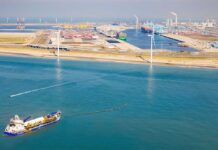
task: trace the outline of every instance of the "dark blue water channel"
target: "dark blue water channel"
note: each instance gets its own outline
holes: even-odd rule
[[[151,41],[151,37],[148,36],[148,34],[143,33],[139,30],[130,29],[125,31],[127,34],[128,35],[127,42],[136,46],[140,48],[146,49],[150,49]],[[195,49],[188,47],[181,47],[178,45],[179,41],[167,38],[160,35],[155,35],[154,40],[154,49],[165,49],[175,51],[196,51]]]

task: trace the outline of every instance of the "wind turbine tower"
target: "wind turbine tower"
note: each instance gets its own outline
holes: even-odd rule
[[[138,29],[139,25],[139,19],[135,14],[134,16],[136,20],[136,29]]]
[[[60,30],[58,30],[57,33],[57,45],[58,55],[57,53],[58,57],[58,61],[59,61],[60,51]]]
[[[154,36],[154,31],[155,33],[154,29],[154,25],[153,24],[152,30],[152,34],[147,35],[151,37],[151,42],[150,55],[150,62],[152,65],[153,61],[153,50]]]
[[[171,15],[175,16],[175,25],[177,28],[178,22],[178,16],[175,12],[171,12]]]

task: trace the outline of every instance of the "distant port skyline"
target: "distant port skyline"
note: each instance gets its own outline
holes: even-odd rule
[[[117,23],[125,22],[128,23],[135,23],[135,19],[134,16],[132,16],[124,18],[115,17],[107,18],[102,18],[98,17],[94,18],[88,17],[80,17],[82,18],[74,17],[33,17],[15,16],[0,16],[0,23],[17,23],[17,19],[19,18],[23,18],[25,23],[74,23],[85,22],[108,23]],[[208,20],[213,21],[213,20],[218,21],[218,18],[213,18],[209,17],[211,18],[179,18],[178,22],[204,22]],[[149,18],[143,18],[139,17],[139,22],[142,23],[149,21],[158,23],[162,22],[166,22],[167,19],[174,19],[174,17],[172,15],[171,17],[165,18],[153,18],[147,17]]]
[[[131,18],[135,13],[141,18],[167,18],[170,16],[169,12],[173,11],[177,12],[182,19],[186,18],[197,19],[218,19],[218,12],[217,8],[218,2],[217,0],[190,0],[164,0],[166,1],[158,0],[112,0],[108,1],[94,0],[45,0],[47,1],[39,0],[23,0],[15,1],[1,0],[0,11],[1,17],[14,17],[18,16],[29,17],[59,17],[88,18],[103,19],[126,18]]]

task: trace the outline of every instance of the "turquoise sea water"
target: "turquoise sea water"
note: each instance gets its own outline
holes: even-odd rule
[[[57,110],[61,110],[63,114],[61,121],[56,124],[50,126],[39,130],[33,133],[18,137],[10,137],[0,134],[0,150],[10,150],[10,149],[23,150],[27,149],[36,150],[52,149],[53,150],[86,149],[114,149],[121,150],[152,149],[182,150],[186,149],[209,150],[218,150],[218,70],[171,67],[163,66],[155,66],[151,67],[146,65],[126,64],[117,63],[78,61],[62,61],[58,64],[56,60],[29,58],[7,57],[0,56],[0,130],[3,131],[10,118],[15,114],[19,114],[22,118],[31,115],[37,117]],[[41,90],[11,98],[10,95],[43,88],[53,86],[55,87]],[[63,83],[67,83],[61,86],[54,86]]]

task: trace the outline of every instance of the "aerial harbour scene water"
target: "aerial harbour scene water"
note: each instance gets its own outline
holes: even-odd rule
[[[22,0],[11,2],[3,0],[0,6],[0,100],[0,150],[25,150],[29,149],[36,150],[67,150],[71,149],[86,150],[92,149],[125,150],[182,150],[186,149],[207,150],[218,150],[218,69],[218,16],[214,15],[216,1],[210,0],[210,5],[204,1],[193,0],[189,2],[185,0],[173,2],[168,0],[164,3],[159,0],[152,2],[148,0],[140,0],[132,1],[122,0],[102,2],[95,0],[88,1],[84,0],[79,1],[75,0],[33,1]],[[197,2],[199,6],[196,10],[190,9]],[[209,8],[201,12],[203,6]],[[153,8],[157,8],[155,14]],[[144,8],[145,3],[149,5]],[[40,12],[35,9],[40,8]]]

